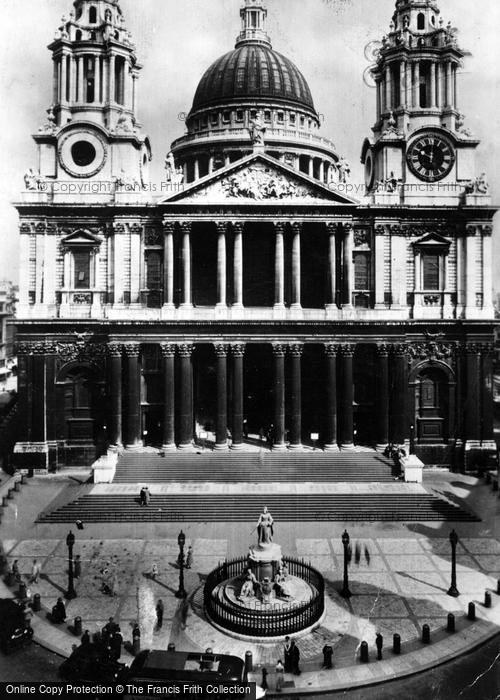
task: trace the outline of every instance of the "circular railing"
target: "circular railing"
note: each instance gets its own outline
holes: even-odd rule
[[[284,558],[290,575],[300,578],[311,586],[311,596],[308,601],[291,604],[285,609],[279,605],[271,605],[265,609],[237,608],[227,600],[219,598],[214,593],[220,584],[242,575],[248,567],[248,561],[246,557],[226,561],[208,575],[204,588],[204,609],[211,621],[227,630],[247,636],[266,637],[277,637],[297,633],[312,626],[321,619],[324,612],[324,580],[321,574],[303,560],[292,558]]]

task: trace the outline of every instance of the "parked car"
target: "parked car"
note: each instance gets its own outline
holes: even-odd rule
[[[95,644],[90,644],[85,646],[79,646],[72,652],[71,656],[62,663],[59,669],[59,674],[64,680],[71,681],[98,681],[104,683],[115,683],[123,680],[129,668],[124,664],[119,662],[104,659],[102,655],[102,647]]]
[[[32,642],[33,630],[28,619],[26,619],[23,605],[12,599],[0,599],[0,647],[3,652],[7,654]]]

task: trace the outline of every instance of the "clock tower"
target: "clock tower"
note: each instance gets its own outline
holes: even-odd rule
[[[62,18],[54,40],[49,46],[53,59],[53,87],[52,104],[47,110],[46,122],[34,136],[38,149],[38,180],[49,185],[53,183],[54,193],[63,192],[55,183],[87,180],[131,186],[141,189],[148,179],[147,173],[151,152],[148,138],[143,134],[137,118],[137,86],[140,69],[131,36],[127,30],[118,0],[76,0],[72,12]]]
[[[464,125],[465,119],[459,108],[459,72],[465,53],[457,44],[456,31],[449,22],[445,26],[436,0],[397,0],[388,35],[384,37],[376,52],[376,64],[372,71],[376,89],[377,116],[372,139],[365,139],[361,160],[365,167],[365,182],[368,195],[374,203],[414,204],[459,205],[490,204],[486,177],[477,172],[475,166],[475,151],[479,142]]]

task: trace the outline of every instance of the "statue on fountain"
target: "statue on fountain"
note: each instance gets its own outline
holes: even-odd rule
[[[268,511],[267,506],[264,506],[263,511],[260,515],[257,524],[258,542],[259,546],[266,545],[272,543],[274,534],[274,528],[273,530],[274,521],[271,514]]]

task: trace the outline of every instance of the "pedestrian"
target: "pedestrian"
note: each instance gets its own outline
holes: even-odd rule
[[[161,629],[163,621],[164,607],[164,605],[161,599],[159,599],[156,607],[157,629]]]
[[[155,581],[157,576],[158,576],[158,566],[156,562],[153,562],[151,569],[151,573],[150,576],[153,581]]]
[[[357,542],[356,541],[355,548],[355,564],[359,566],[361,558],[361,547],[359,543]]]
[[[81,638],[81,644],[84,648],[85,647],[89,646],[91,642],[90,638],[90,634],[88,629],[86,629],[82,635]]]
[[[78,530],[83,530],[84,528],[84,524],[82,520],[78,519],[77,519],[75,523]]]
[[[111,656],[112,660],[117,661],[119,660],[121,655],[123,638],[120,630],[119,625],[114,634],[111,636],[109,645],[111,650]]]
[[[107,643],[108,638],[117,631],[118,627],[117,623],[114,621],[114,617],[110,617],[106,624],[103,628],[102,633],[102,638],[105,643]]]
[[[368,566],[370,566],[370,562],[371,558],[368,546],[366,545],[365,544],[364,550],[364,554],[367,565]]]
[[[52,621],[56,624],[60,624],[66,620],[66,609],[63,600],[60,596],[52,609]]]
[[[144,490],[145,493],[144,498],[145,502],[145,506],[149,506],[151,499],[151,495],[149,491],[149,488],[146,486]]]
[[[17,559],[13,561],[12,568],[12,575],[13,575],[16,582],[20,582],[21,580],[21,576],[19,568],[18,560]]]
[[[185,566],[186,569],[190,569],[192,568],[193,560],[193,549],[191,545],[188,547],[186,559]]]
[[[378,660],[382,660],[383,639],[382,635],[379,631],[376,635],[376,639],[377,657]]]
[[[295,675],[300,675],[301,671],[299,666],[300,658],[300,651],[294,640],[291,640],[291,651],[292,673]]]
[[[41,567],[39,563],[35,558],[32,565],[30,583],[38,583],[38,579],[40,574]]]
[[[261,686],[262,690],[267,690],[268,688],[267,678],[268,672],[267,670],[264,666],[262,669],[262,677]]]
[[[281,693],[284,682],[284,667],[282,661],[279,659],[277,662],[275,669],[276,679],[276,691]]]
[[[81,556],[80,555],[76,555],[74,563],[74,578],[78,579],[81,575],[81,567],[82,565],[81,560]]]
[[[285,673],[292,673],[292,659],[291,655],[292,647],[291,641],[289,636],[285,636],[284,653],[284,669]]]
[[[323,664],[322,668],[328,669],[332,669],[333,663],[332,664],[333,654],[333,650],[332,646],[327,644],[323,648],[322,653],[323,651]]]
[[[145,487],[142,487],[140,491],[140,496],[139,494],[140,499],[140,503],[141,507],[146,505],[146,494]]]

